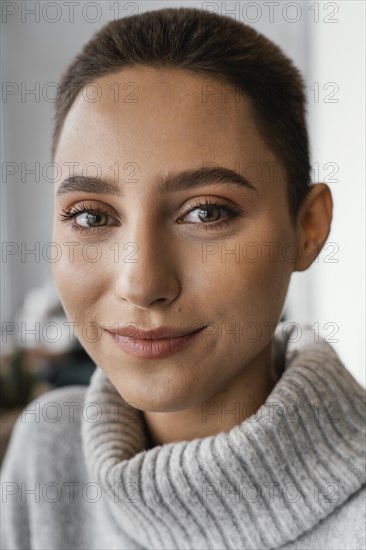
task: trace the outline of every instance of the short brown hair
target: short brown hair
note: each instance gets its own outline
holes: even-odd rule
[[[281,49],[250,26],[224,16],[194,8],[166,8],[134,15],[109,22],[91,38],[74,60],[61,79],[56,107],[52,152],[54,158],[65,118],[78,93],[95,79],[128,67],[144,66],[182,68],[233,86],[242,92],[250,102],[259,132],[265,142],[275,154],[283,166],[287,179],[289,207],[292,221],[295,222],[298,210],[309,189],[310,181],[309,145],[305,117],[305,105],[304,82],[299,71]]]

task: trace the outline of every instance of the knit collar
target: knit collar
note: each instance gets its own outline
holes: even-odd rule
[[[322,340],[314,342],[314,332],[307,327],[296,326],[299,337],[293,338],[281,323],[276,329],[273,341],[273,365],[280,377],[266,401],[254,414],[228,432],[189,441],[176,442],[148,448],[145,422],[142,412],[132,407],[124,400],[101,369],[96,368],[85,396],[85,403],[96,403],[94,419],[89,412],[94,408],[88,406],[88,418],[82,422],[83,451],[89,474],[101,485],[117,527],[121,529],[143,549],[197,549],[278,548],[312,528],[365,483],[365,392],[343,365],[333,348]]]

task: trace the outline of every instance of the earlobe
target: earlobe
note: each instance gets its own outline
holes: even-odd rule
[[[317,183],[312,185],[306,198],[298,213],[297,228],[297,243],[299,250],[298,259],[294,265],[294,271],[304,271],[310,266],[319,254],[325,243],[330,232],[333,208],[333,201],[330,189],[325,183]]]

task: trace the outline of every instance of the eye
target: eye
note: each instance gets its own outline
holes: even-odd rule
[[[222,207],[218,206],[204,206],[206,207],[195,208],[192,212],[187,215],[192,215],[191,222],[196,222],[194,221],[203,222],[209,222],[216,221],[220,219]]]
[[[102,226],[107,225],[109,217],[106,213],[90,212],[84,212],[76,216],[75,217],[75,223],[82,227],[86,227],[86,228]]]
[[[242,209],[235,207],[231,204],[225,201],[223,202],[216,202],[206,198],[204,203],[198,202],[190,206],[186,213],[184,214],[183,218],[189,222],[183,222],[181,218],[177,223],[187,223],[195,225],[198,229],[202,228],[206,230],[213,229],[218,229],[223,226],[231,223],[233,219],[242,215]],[[222,211],[226,211],[226,215],[222,216]]]
[[[109,226],[118,225],[117,220],[111,216],[108,212],[92,206],[90,205],[83,204],[70,209],[63,209],[59,217],[60,221],[68,222],[72,221],[71,228],[77,231],[90,231]]]

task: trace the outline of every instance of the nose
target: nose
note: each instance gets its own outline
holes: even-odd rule
[[[115,269],[115,275],[114,288],[117,298],[140,308],[147,308],[157,304],[168,305],[176,299],[180,292],[180,286],[178,276],[176,272],[174,249],[168,241],[169,239],[158,229],[147,222],[140,219],[136,224],[134,229],[130,231],[123,231],[123,238],[119,242],[121,253]]]

